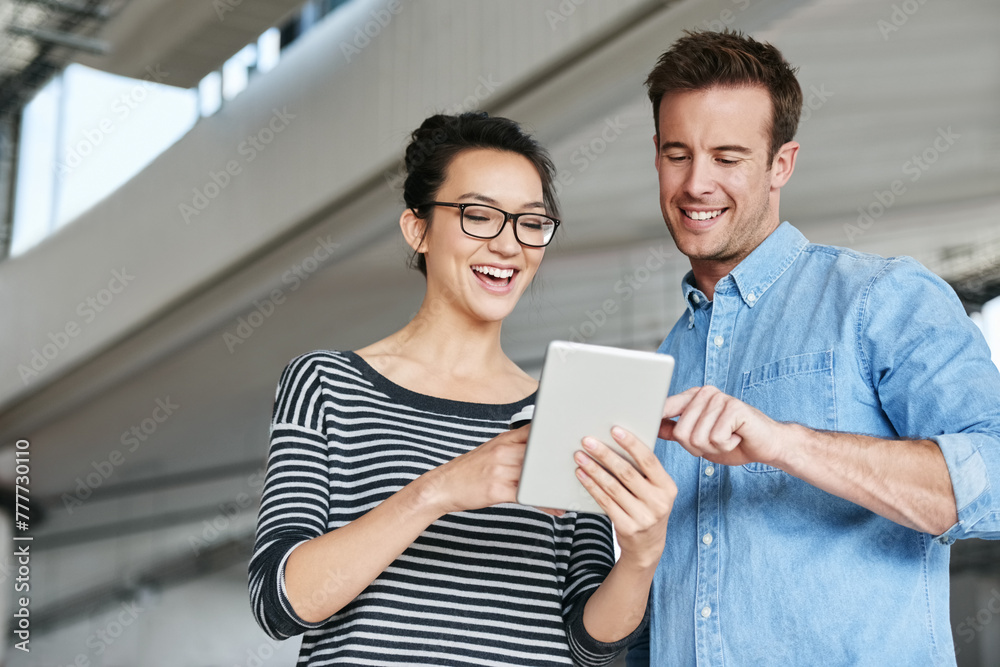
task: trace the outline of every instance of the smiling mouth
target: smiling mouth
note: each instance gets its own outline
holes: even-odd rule
[[[503,269],[496,267],[485,265],[475,265],[471,267],[476,276],[479,281],[489,287],[498,288],[504,288],[509,286],[513,281],[518,271],[512,268],[507,268]]]
[[[728,207],[709,211],[691,211],[681,208],[681,212],[689,219],[699,222],[711,220],[716,218],[728,210]]]

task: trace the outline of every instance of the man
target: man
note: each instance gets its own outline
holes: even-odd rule
[[[729,31],[689,33],[664,54],[646,81],[654,110],[656,159],[662,215],[678,248],[689,257],[692,269],[681,283],[687,309],[659,349],[679,362],[656,451],[679,489],[652,593],[649,641],[629,652],[631,665],[955,665],[949,617],[949,544],[962,537],[1000,538],[1000,376],[981,335],[945,283],[910,258],[886,258],[810,243],[778,214],[779,192],[792,175],[799,147],[793,140],[803,100],[794,72],[774,47]]]

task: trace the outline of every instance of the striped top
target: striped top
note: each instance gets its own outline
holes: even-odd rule
[[[351,522],[424,473],[506,431],[510,417],[535,400],[533,395],[509,405],[477,404],[422,395],[392,383],[353,352],[316,351],[294,359],[283,371],[276,395],[266,478],[259,512],[255,549],[249,565],[249,590],[254,616],[266,633],[279,640],[304,632],[298,665],[571,665],[607,665],[644,627],[616,643],[600,643],[587,634],[582,623],[583,605],[614,565],[610,523],[605,516],[570,512],[559,518],[520,504],[502,504],[478,510],[449,513],[436,521],[353,601],[322,623],[304,622],[293,610],[285,591],[284,566],[291,551],[299,544]]]

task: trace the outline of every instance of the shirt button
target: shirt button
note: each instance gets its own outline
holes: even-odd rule
[[[701,616],[704,618],[708,618],[711,614],[711,608],[708,606],[706,606],[702,608],[701,612]]]
[[[750,303],[754,303],[756,299],[756,296],[752,293],[750,293],[747,297],[747,301]]]
[[[719,335],[714,338],[714,344],[718,347],[722,347],[724,342],[724,338],[720,335]]]
[[[714,473],[714,467],[712,466],[707,466],[704,471],[705,475],[708,476],[712,476]]]
[[[695,304],[701,303],[700,302],[700,297],[695,293],[692,294],[692,299]]]
[[[713,541],[713,537],[710,533],[706,533],[703,537],[702,540],[705,545],[711,545]]]

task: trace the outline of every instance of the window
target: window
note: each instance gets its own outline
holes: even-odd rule
[[[282,50],[346,0],[312,0],[283,27],[269,29],[230,58],[221,69],[206,76],[195,89],[183,90],[152,81],[126,78],[72,64],[37,94],[23,110],[17,169],[17,181],[10,255],[21,254],[63,225],[71,221],[124,184],[188,132],[198,119],[216,113],[224,103],[240,94],[256,76],[276,67]]]
[[[983,305],[981,310],[972,314],[972,318],[982,331],[990,347],[994,363],[1000,368],[1000,297],[996,297]]]
[[[105,73],[79,65],[71,65],[38,93],[23,111],[11,255],[20,254],[66,223],[74,219],[129,180],[187,132],[197,119],[197,97],[193,91],[166,86],[153,80],[137,80]]]

